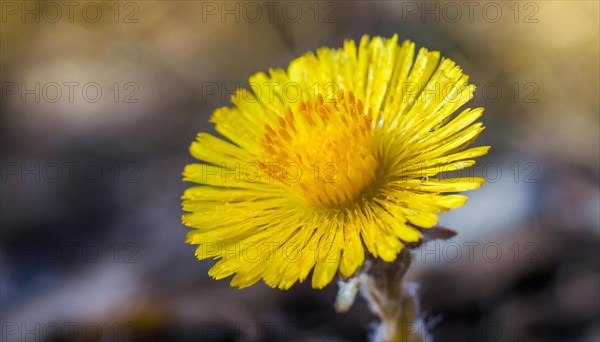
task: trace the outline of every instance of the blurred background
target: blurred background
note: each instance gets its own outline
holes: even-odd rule
[[[198,131],[214,131],[208,119],[215,108],[227,105],[233,89],[245,85],[250,74],[273,67],[285,67],[292,58],[322,46],[340,47],[345,39],[359,39],[363,34],[389,36],[395,34],[454,59],[479,87],[469,107],[484,106],[486,129],[476,144],[494,147],[472,172],[489,180],[463,207],[441,216],[440,224],[460,232],[453,240],[430,243],[415,253],[409,277],[420,284],[424,326],[435,341],[600,341],[599,44],[599,3],[595,1],[464,2],[356,1],[190,1],[88,2],[2,1],[0,9],[1,145],[1,219],[0,313],[2,341],[366,341],[375,318],[361,298],[347,314],[336,314],[333,305],[337,289],[334,283],[322,291],[312,290],[309,284],[298,284],[285,293],[260,284],[241,291],[207,277],[212,261],[199,262],[194,256],[195,247],[184,243],[187,228],[180,223],[180,196],[187,185],[180,179],[184,165],[193,161],[187,150]]]

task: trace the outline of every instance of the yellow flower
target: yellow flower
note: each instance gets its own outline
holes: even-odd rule
[[[407,40],[399,46],[397,36],[387,39],[364,36],[358,46],[348,39],[340,49],[322,48],[293,60],[286,70],[276,69],[250,76],[249,89],[238,89],[232,97],[233,107],[218,108],[211,119],[217,131],[229,141],[201,132],[190,148],[191,154],[203,163],[186,165],[183,180],[201,184],[184,192],[182,222],[193,229],[188,234],[187,242],[199,245],[195,255],[200,259],[221,259],[208,272],[218,280],[233,275],[231,286],[244,288],[262,279],[270,286],[287,289],[298,281],[303,281],[313,269],[312,287],[324,288],[338,272],[345,277],[351,277],[364,262],[366,252],[385,261],[393,261],[407,242],[417,242],[421,235],[419,229],[433,227],[437,222],[437,213],[461,206],[467,197],[450,193],[476,189],[483,183],[483,179],[467,175],[450,178],[434,177],[442,172],[459,170],[475,165],[473,158],[486,154],[489,147],[466,148],[484,128],[478,120],[484,109],[467,109],[454,116],[455,111],[472,98],[475,87],[467,84],[467,77],[453,61],[440,57],[439,52],[421,49],[415,58],[415,45]]]

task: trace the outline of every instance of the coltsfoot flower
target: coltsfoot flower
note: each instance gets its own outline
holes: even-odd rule
[[[415,45],[407,40],[399,46],[397,36],[388,39],[364,36],[358,45],[348,39],[340,49],[322,48],[293,60],[286,70],[274,69],[249,77],[249,89],[239,89],[232,96],[233,107],[218,108],[210,119],[226,140],[201,132],[190,148],[191,154],[202,162],[185,166],[184,180],[200,184],[186,190],[183,196],[183,223],[192,228],[186,242],[199,245],[195,255],[200,259],[220,259],[208,273],[218,280],[235,274],[230,285],[241,288],[249,286],[262,279],[270,286],[285,289],[306,279],[312,270],[312,287],[323,288],[339,273],[344,277],[351,277],[364,262],[366,253],[389,262],[394,261],[406,243],[419,241],[422,229],[434,226],[438,220],[437,213],[461,206],[467,197],[451,193],[477,189],[484,179],[470,176],[438,177],[445,172],[461,170],[475,164],[474,158],[488,153],[488,146],[466,149],[484,129],[479,119],[484,109],[466,109],[455,115],[456,110],[472,98],[475,87],[467,84],[468,78],[453,61],[440,57],[439,52],[420,49],[415,58]]]

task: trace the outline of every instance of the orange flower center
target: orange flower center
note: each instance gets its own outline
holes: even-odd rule
[[[262,145],[266,153],[266,160],[258,164],[273,179],[288,187],[307,204],[322,207],[335,207],[352,201],[374,180],[378,162],[374,153],[377,142],[373,135],[373,114],[371,109],[366,113],[362,101],[355,99],[354,94],[350,91],[345,93],[340,92],[335,99],[325,101],[320,94],[316,101],[301,101],[295,110],[288,106],[283,117],[279,117],[277,127],[265,126],[265,134],[262,140]]]

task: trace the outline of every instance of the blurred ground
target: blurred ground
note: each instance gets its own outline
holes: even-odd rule
[[[203,1],[75,2],[1,1],[0,13],[1,143],[1,224],[0,313],[2,341],[43,340],[312,341],[364,341],[374,318],[360,299],[347,315],[334,313],[335,285],[318,292],[303,283],[284,293],[259,284],[242,292],[229,287],[227,281],[211,281],[206,272],[213,263],[196,261],[193,246],[183,244],[187,229],[180,224],[180,195],[187,186],[180,179],[183,166],[193,160],[186,150],[198,131],[213,131],[207,119],[215,108],[228,104],[230,93],[256,71],[285,66],[295,56],[322,46],[340,46],[344,39],[359,39],[362,34],[389,36],[395,33],[455,60],[479,87],[472,106],[484,106],[486,130],[477,142],[494,148],[473,172],[489,181],[464,207],[441,217],[441,224],[459,231],[458,237],[417,252],[410,277],[420,282],[426,326],[436,341],[600,341],[600,317],[599,67],[599,3],[593,1],[468,2],[344,1],[221,2]]]

